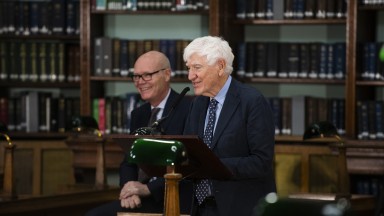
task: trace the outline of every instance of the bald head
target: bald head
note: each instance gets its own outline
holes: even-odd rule
[[[156,51],[150,51],[141,55],[136,61],[134,65],[134,75],[150,75],[150,79],[146,78],[146,81],[142,77],[135,81],[134,82],[135,86],[140,94],[142,99],[149,102],[153,106],[157,106],[167,95],[170,88],[171,69],[169,60],[163,53]]]
[[[151,64],[160,68],[170,68],[170,63],[168,59],[162,52],[156,51],[149,51],[139,56],[139,57],[136,61],[134,67],[135,69],[137,64],[143,64],[143,63],[147,64]],[[136,73],[136,70],[135,71]]]

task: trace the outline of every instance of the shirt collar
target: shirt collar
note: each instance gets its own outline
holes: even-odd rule
[[[161,108],[163,110],[165,107],[166,103],[171,91],[171,89],[169,89],[167,95],[166,96],[160,103],[156,108]],[[151,109],[155,108],[155,106],[154,108],[151,104]]]
[[[223,105],[224,103],[225,97],[228,91],[232,78],[231,76],[228,76],[228,78],[224,85],[217,95],[213,98],[219,102],[219,104]]]

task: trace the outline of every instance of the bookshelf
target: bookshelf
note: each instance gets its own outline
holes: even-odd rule
[[[0,118],[8,127],[9,133],[19,138],[25,136],[27,140],[28,133],[41,134],[41,137],[50,139],[48,133],[57,134],[66,130],[65,117],[59,124],[58,115],[58,101],[70,98],[80,98],[80,74],[79,59],[80,55],[79,36],[80,28],[79,23],[80,15],[79,0],[63,1],[59,0],[49,1],[38,1],[34,0],[18,1],[1,0],[0,5],[0,94],[1,101]],[[29,125],[30,120],[28,116],[38,116],[38,124]],[[73,108],[74,113],[79,113],[80,108]],[[35,103],[42,95],[47,95],[40,101]],[[34,93],[38,93],[38,97],[30,96]],[[24,103],[24,99],[32,102]],[[29,108],[34,111],[28,112]]]
[[[360,177],[382,183],[383,172],[381,168],[382,158],[382,140],[368,137],[360,138],[361,123],[359,119],[360,111],[358,107],[358,101],[384,101],[384,83],[382,78],[362,78],[364,71],[364,60],[362,44],[370,42],[381,45],[384,37],[383,17],[384,5],[364,5],[359,0],[349,0],[346,6],[346,17],[342,18],[302,19],[282,19],[284,13],[280,13],[280,18],[274,19],[246,18],[233,18],[232,23],[240,28],[237,32],[243,36],[231,41],[231,46],[235,49],[245,42],[275,42],[279,43],[304,42],[320,42],[324,43],[345,42],[345,75],[343,79],[331,79],[291,78],[270,77],[266,76],[259,77],[251,75],[246,76],[246,68],[238,53],[237,66],[241,73],[237,74],[239,79],[260,89],[266,96],[279,97],[289,97],[295,94],[329,98],[336,97],[345,101],[344,116],[345,133],[343,137],[351,147],[347,154],[350,174],[354,176],[353,180],[356,185]],[[282,135],[276,137],[277,145],[288,143],[295,145],[299,145],[301,137]],[[230,7],[237,7],[236,3],[240,1],[234,1]],[[354,185],[353,192],[360,191]],[[382,116],[375,117],[382,120]],[[273,1],[274,4],[281,1]],[[252,1],[242,1],[248,3]],[[296,137],[296,141],[291,137]]]
[[[174,41],[188,41],[200,36],[209,34],[218,35],[222,28],[219,24],[222,18],[219,14],[220,7],[217,0],[211,0],[209,3],[209,9],[187,10],[180,11],[162,10],[139,10],[135,11],[129,10],[98,10],[92,5],[92,1],[81,1],[82,18],[81,23],[83,30],[80,37],[82,50],[81,59],[82,78],[81,83],[81,113],[84,115],[92,115],[93,111],[94,99],[102,98],[121,97],[128,92],[137,92],[130,78],[126,76],[118,76],[96,75],[95,64],[95,40],[99,38],[104,37],[120,40],[120,50],[124,41],[132,42],[148,41],[152,41],[152,47],[156,43],[160,43],[165,40]],[[172,87],[179,91],[186,85],[190,85],[185,76],[174,76],[172,79]],[[177,52],[178,57],[183,55]],[[132,65],[135,59],[132,59]],[[174,72],[176,68],[172,68]]]

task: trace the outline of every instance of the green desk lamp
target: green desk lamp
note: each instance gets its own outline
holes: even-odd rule
[[[179,197],[178,182],[181,180],[182,176],[181,174],[175,172],[175,166],[181,164],[187,160],[186,151],[183,144],[178,141],[168,140],[152,139],[140,138],[135,140],[131,147],[131,149],[129,153],[128,160],[131,163],[144,164],[158,166],[167,166],[167,171],[164,176],[165,180],[165,190],[164,211],[164,216],[180,216]]]
[[[351,197],[349,185],[349,179],[347,167],[346,154],[346,148],[344,143],[337,131],[337,128],[331,123],[327,121],[320,122],[314,123],[307,128],[304,133],[303,138],[304,141],[309,140],[329,138],[333,138],[337,141],[330,145],[337,148],[339,153],[338,158],[338,192],[335,197],[336,199],[343,198],[349,198]]]

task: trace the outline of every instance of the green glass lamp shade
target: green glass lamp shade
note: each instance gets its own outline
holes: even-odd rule
[[[307,128],[303,136],[303,140],[311,139],[315,138],[330,137],[339,137],[339,135],[337,131],[337,128],[331,123],[327,121],[322,121],[320,122],[314,123],[308,127]]]
[[[180,141],[165,140],[141,138],[135,140],[133,144],[129,153],[128,160],[129,162],[134,163],[148,164],[162,166],[177,165],[183,163],[187,159],[184,145]]]
[[[73,118],[72,116],[71,126],[72,130],[80,131],[81,130],[97,130],[99,129],[97,121],[91,116],[74,116]]]
[[[384,62],[384,44],[383,44],[379,52],[379,57],[382,62]]]

